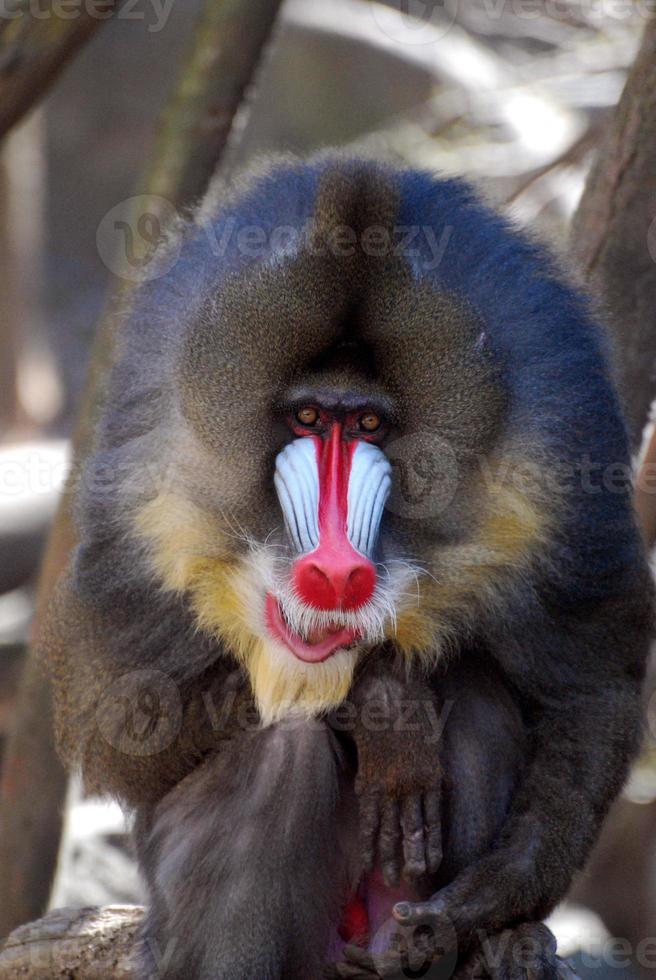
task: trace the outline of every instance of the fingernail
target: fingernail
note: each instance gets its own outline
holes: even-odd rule
[[[399,903],[394,906],[394,912],[397,917],[402,918],[407,918],[410,913],[410,907],[408,903]]]

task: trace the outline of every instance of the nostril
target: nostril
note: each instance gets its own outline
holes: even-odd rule
[[[295,584],[300,597],[309,604],[322,609],[335,609],[339,601],[334,588],[327,574],[314,562],[306,562],[296,569]]]
[[[368,562],[355,567],[350,573],[345,584],[343,599],[343,605],[347,608],[354,608],[364,604],[370,599],[373,594],[375,586],[375,573],[372,564]]]
[[[320,562],[314,557],[299,560],[294,571],[294,584],[299,597],[308,604],[324,610],[337,609],[354,609],[369,601],[374,591],[376,579],[374,566],[368,561],[341,563]]]

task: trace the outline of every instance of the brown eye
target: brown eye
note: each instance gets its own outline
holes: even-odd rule
[[[375,432],[380,427],[381,421],[379,416],[373,412],[369,412],[362,415],[360,419],[360,428],[367,432]]]
[[[296,414],[296,418],[299,423],[304,426],[314,426],[318,420],[319,416],[318,412],[315,408],[307,406],[300,409]]]

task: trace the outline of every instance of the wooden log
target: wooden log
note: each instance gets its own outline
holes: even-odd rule
[[[81,980],[135,980],[135,938],[144,913],[142,908],[134,906],[108,906],[103,908],[91,907],[79,909],[66,908],[54,910],[42,919],[19,927],[9,936],[0,951],[0,980]]]

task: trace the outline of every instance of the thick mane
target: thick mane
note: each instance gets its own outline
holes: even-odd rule
[[[546,448],[549,462],[542,475],[546,486],[560,487],[565,501],[558,558],[571,591],[572,581],[579,583],[577,599],[603,596],[608,582],[622,570],[630,570],[637,558],[635,530],[630,503],[630,461],[627,437],[617,397],[611,382],[607,353],[609,343],[603,326],[592,316],[585,298],[560,276],[549,253],[479,201],[470,187],[458,180],[438,181],[423,173],[404,173],[399,176],[402,198],[400,216],[404,222],[420,221],[431,225],[439,235],[444,228],[453,229],[442,261],[436,271],[421,273],[421,256],[414,272],[420,277],[427,275],[439,286],[467,296],[485,323],[492,347],[500,352],[510,387],[510,425],[528,447],[534,441]]]
[[[576,579],[580,597],[598,598],[635,559],[636,540],[627,487],[612,468],[629,469],[627,439],[606,363],[604,329],[592,318],[583,298],[559,276],[548,253],[481,203],[467,184],[358,159],[323,154],[308,163],[286,161],[238,185],[174,233],[168,248],[180,251],[170,270],[143,285],[123,325],[122,350],[111,378],[96,451],[82,479],[80,526],[115,539],[128,517],[157,491],[156,482],[191,493],[204,441],[222,458],[212,478],[225,513],[253,513],[253,501],[262,496],[271,435],[270,418],[277,387],[292,381],[296,370],[333,345],[344,330],[337,320],[357,301],[366,325],[359,329],[376,350],[376,332],[386,329],[376,361],[388,384],[403,386],[407,364],[415,364],[422,414],[455,444],[476,455],[475,439],[455,431],[467,412],[475,431],[481,431],[501,390],[474,348],[476,334],[500,372],[507,400],[504,452],[535,465],[528,494],[559,514],[549,562],[569,589]],[[226,419],[245,412],[255,436],[253,462],[225,441]],[[424,311],[418,309],[413,281],[431,292]],[[464,337],[459,361],[450,362],[455,337]],[[235,498],[234,480],[222,479],[227,471],[241,473],[239,493]],[[458,391],[469,387],[467,410],[460,412]],[[354,256],[346,253],[353,240],[338,237],[344,227],[355,238]],[[405,288],[409,303],[389,313]],[[250,368],[245,370],[232,366],[235,354]],[[448,337],[443,355],[439,347],[440,331]],[[201,428],[209,413],[217,424]],[[214,380],[197,384],[202,371]],[[96,473],[112,474],[108,486]],[[388,232],[382,246],[375,230]],[[265,363],[259,351],[270,348]]]

